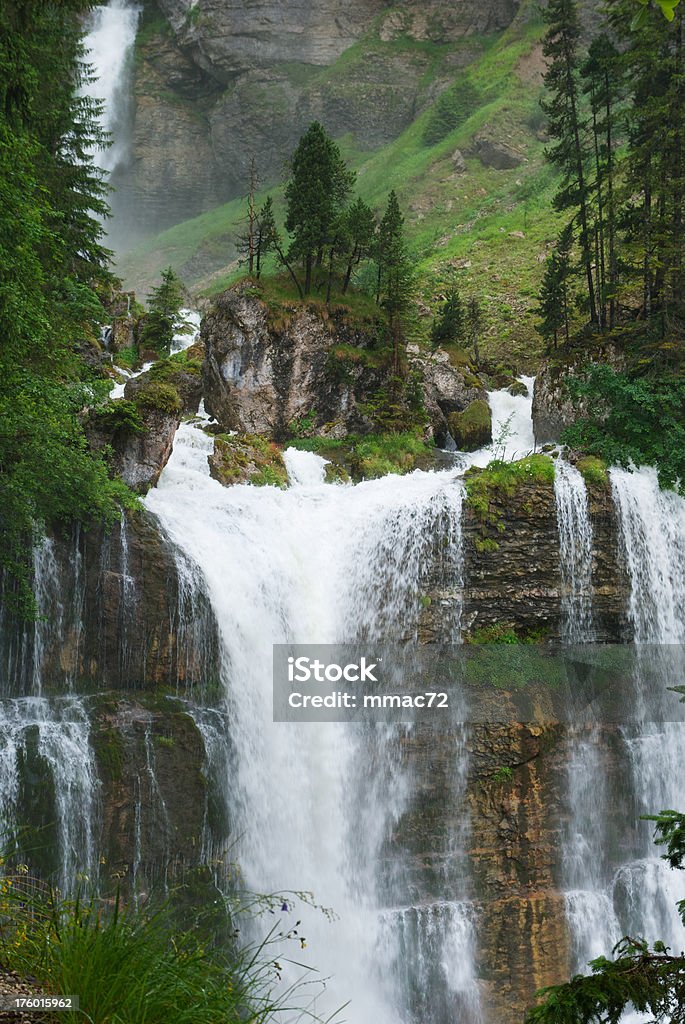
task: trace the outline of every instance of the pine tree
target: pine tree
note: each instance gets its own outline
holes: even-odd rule
[[[404,238],[404,219],[401,213],[396,194],[393,189],[389,196],[385,213],[380,225],[377,256],[379,269],[379,298],[387,316],[393,347],[394,372],[399,375],[401,368],[401,352],[404,339],[404,331],[407,314],[411,308],[415,289],[415,279],[413,269]]]
[[[245,258],[240,262],[247,262],[248,272],[251,277],[254,272],[256,256],[256,248],[257,216],[255,208],[255,199],[258,183],[255,158],[253,156],[250,161],[249,186],[247,200],[246,230],[238,236],[237,243],[238,252]]]
[[[569,224],[560,234],[555,249],[548,258],[540,290],[538,312],[542,319],[536,329],[545,340],[553,343],[553,347],[557,349],[559,332],[563,330],[566,343],[569,343],[569,304],[568,283],[572,273],[571,259],[572,229]]]
[[[438,314],[434,320],[431,330],[431,342],[434,348],[446,343],[459,345],[463,343],[465,336],[465,317],[462,303],[459,292],[456,286],[452,286],[448,292]]]
[[[581,68],[583,91],[589,99],[591,117],[594,163],[594,181],[591,185],[596,209],[595,226],[596,251],[595,263],[599,325],[614,328],[616,315],[616,295],[618,279],[616,244],[615,162],[613,151],[618,113],[616,108],[621,96],[621,79],[619,54],[610,38],[602,33],[591,42],[586,60]]]
[[[355,202],[347,209],[345,216],[345,229],[348,246],[347,251],[347,262],[342,289],[343,295],[347,292],[354,268],[372,255],[377,225],[373,212],[361,198],[357,198]]]
[[[548,159],[562,171],[562,181],[554,200],[554,207],[560,211],[572,210],[578,221],[581,258],[586,281],[590,323],[598,323],[595,283],[593,273],[594,250],[586,167],[589,157],[586,136],[586,126],[582,116],[579,99],[577,46],[580,30],[575,0],[551,0],[543,15],[547,28],[543,49],[544,54],[548,59],[548,67],[543,79],[551,97],[543,103],[543,108],[548,117],[548,130],[555,143],[547,152]]]
[[[258,280],[261,276],[262,264],[266,255],[280,247],[281,242],[273,211],[273,202],[271,196],[268,196],[263,205],[256,215],[255,226],[255,249],[254,253],[256,276]]]
[[[170,266],[161,272],[161,283],[152,289],[148,297],[149,310],[144,319],[141,332],[141,338],[145,344],[161,352],[168,352],[171,347],[176,329],[180,310],[183,305],[183,284]]]
[[[304,269],[303,294],[309,294],[312,287],[312,274],[315,263],[321,265],[325,247],[332,239],[332,233],[354,184],[355,174],[348,170],[337,146],[318,122],[313,122],[300,140],[291,161],[290,176],[285,189],[287,208],[285,228],[293,237],[288,253],[288,261],[299,261]]]

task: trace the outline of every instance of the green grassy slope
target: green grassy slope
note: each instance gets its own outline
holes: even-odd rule
[[[395,187],[406,214],[407,237],[415,254],[421,282],[420,310],[427,325],[448,277],[455,278],[464,296],[475,294],[483,300],[488,327],[482,353],[521,370],[533,368],[542,349],[532,311],[546,253],[559,227],[550,205],[554,182],[544,158],[543,119],[539,106],[542,67],[540,22],[514,25],[497,39],[470,41],[481,55],[465,72],[458,72],[458,82],[477,97],[470,117],[433,146],[424,144],[426,126],[435,116],[435,101],[393,142],[371,154],[359,152],[350,137],[338,140],[348,160],[358,171],[357,191],[380,212],[390,189]],[[237,277],[234,241],[244,214],[244,201],[235,200],[151,238],[120,261],[119,271],[128,285],[144,295],[164,265],[172,265],[197,294],[212,296]],[[328,88],[349,89],[357,60],[368,59],[372,46],[401,47],[409,60],[413,49],[430,58],[425,73],[427,88],[436,76],[444,78],[446,48],[404,39],[387,44],[368,38],[346,52],[327,74]],[[469,154],[475,135],[481,134],[514,147],[525,156],[525,163],[512,170],[485,168],[478,157]],[[451,155],[459,148],[466,158],[466,172],[456,174]],[[283,220],[282,187],[272,188],[277,216]]]

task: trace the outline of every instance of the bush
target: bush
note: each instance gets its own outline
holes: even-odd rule
[[[483,98],[475,87],[464,78],[450,87],[440,95],[429,114],[424,128],[422,140],[425,146],[433,145],[441,141],[452,131],[462,125],[483,102]]]
[[[678,486],[682,491],[685,478],[685,379],[665,374],[637,378],[625,372],[618,372],[606,365],[595,365],[586,369],[580,379],[570,378],[565,385],[574,400],[583,400],[593,413],[579,420],[563,433],[562,440],[573,447],[579,448],[609,463],[623,466],[648,464],[656,466],[662,486]]]
[[[138,407],[159,410],[170,414],[182,411],[182,401],[178,392],[173,385],[162,380],[149,379],[136,394],[135,400]]]

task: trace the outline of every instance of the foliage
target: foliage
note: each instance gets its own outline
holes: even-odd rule
[[[4,871],[0,891],[0,954],[5,965],[49,995],[79,994],[79,1011],[58,1013],[59,1021],[97,1020],[103,1024],[191,1024],[231,1024],[273,1022],[282,1013],[292,1020],[319,1020],[310,1008],[321,984],[314,985],[305,967],[290,955],[307,945],[299,930],[300,921],[292,928],[275,924],[260,943],[245,943],[241,937],[242,916],[258,917],[259,912],[291,909],[291,894],[278,894],[273,897],[233,897],[225,908],[214,909],[211,921],[199,916],[190,928],[180,929],[172,903],[155,906],[154,900],[143,909],[123,905],[118,896],[113,900],[78,897],[67,901],[47,885],[21,871]],[[224,919],[223,928],[232,938],[224,950],[209,938],[219,915]],[[280,984],[284,962],[301,968],[299,980]]]
[[[543,989],[538,995],[542,1002],[527,1013],[526,1024],[618,1024],[626,1010],[648,1013],[655,1024],[682,1024],[685,1020],[685,954],[675,955],[658,940],[651,948],[644,939],[626,936],[614,947],[612,960],[602,955],[591,962],[592,974],[588,976],[577,975],[568,983]],[[685,815],[671,809],[646,818],[655,822],[655,836],[657,844],[667,846],[667,851],[663,857],[673,869],[682,869],[685,858]],[[679,910],[681,917],[685,917],[685,903],[680,903]]]
[[[97,423],[114,436],[118,434],[125,434],[140,433],[145,429],[140,414],[138,405],[134,402],[124,399],[120,399],[115,402],[109,402],[102,408],[96,411],[95,416]]]
[[[262,435],[247,434],[243,435],[216,435],[213,454],[210,458],[210,465],[213,476],[226,486],[238,483],[248,483],[254,486],[272,486],[283,488],[288,486],[287,472],[280,449],[272,442]]]
[[[412,306],[416,284],[413,268],[404,237],[404,218],[401,212],[396,193],[391,191],[383,218],[380,224],[377,246],[378,277],[377,284],[377,299],[386,311],[393,346],[395,375],[399,375],[401,370],[401,352],[403,347],[407,316]]]
[[[423,129],[423,143],[427,146],[431,146],[439,142],[454,130],[462,125],[481,104],[483,100],[478,91],[465,76],[442,93],[430,112]]]
[[[457,287],[453,286],[449,291],[431,327],[431,342],[435,348],[447,344],[461,345],[465,340],[466,331],[465,316],[460,295]]]
[[[142,320],[140,331],[141,343],[159,352],[169,352],[179,325],[179,314],[183,304],[183,285],[170,265],[161,273],[161,283],[152,290],[148,297],[149,310]]]
[[[303,293],[308,296],[312,287],[312,273],[315,261],[321,262],[324,247],[330,240],[354,183],[355,175],[347,167],[336,144],[329,137],[319,122],[313,122],[300,140],[291,161],[290,176],[285,188],[287,211],[285,225],[292,237],[287,259],[301,262],[304,268]]]
[[[5,594],[23,614],[31,614],[30,555],[33,539],[44,523],[101,518],[112,521],[118,514],[118,501],[135,501],[122,485],[109,479],[104,458],[89,451],[79,414],[105,391],[106,382],[93,376],[74,353],[74,343],[92,338],[94,324],[106,319],[97,291],[109,286],[108,253],[102,244],[106,186],[88,153],[104,142],[97,121],[97,105],[77,92],[89,75],[82,61],[82,17],[91,5],[85,0],[72,0],[65,4],[7,3],[0,5],[0,469],[0,568],[9,573]]]
[[[421,461],[430,458],[433,449],[421,437],[418,431],[409,431],[382,433],[361,437],[351,435],[344,439],[333,439],[321,436],[293,440],[288,444],[296,449],[316,452],[323,457],[333,459],[337,470],[330,475],[335,479],[345,479],[345,469],[355,480],[372,479],[389,474],[402,474],[413,471]]]
[[[555,248],[546,261],[544,274],[540,290],[538,312],[542,320],[535,328],[549,345],[551,340],[555,349],[557,348],[559,332],[563,331],[564,341],[569,344],[570,300],[568,283],[572,273],[571,257],[572,229],[569,224],[559,235]]]
[[[626,372],[618,372],[605,365],[591,365],[580,378],[567,378],[566,387],[575,401],[582,400],[589,412],[565,431],[562,439],[568,444],[601,458],[605,463],[625,466],[647,464],[656,465],[662,485],[671,487],[685,480],[685,421],[683,414],[685,399],[685,382],[682,378],[662,374],[639,378]]]

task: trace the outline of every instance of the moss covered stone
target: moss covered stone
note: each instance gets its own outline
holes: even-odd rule
[[[490,443],[492,439],[492,419],[490,407],[485,400],[478,399],[472,402],[463,412],[450,414],[448,421],[449,429],[458,449],[462,451],[474,451]]]
[[[172,414],[181,412],[183,404],[177,389],[170,383],[163,380],[148,379],[135,393],[134,402],[141,408],[154,409]]]
[[[261,435],[220,435],[215,438],[214,451],[208,458],[210,473],[214,479],[226,486],[241,483],[247,483],[257,486],[269,485],[284,488],[288,485],[287,472],[280,449],[272,442]]]
[[[577,461],[576,466],[588,486],[604,487],[608,486],[609,481],[607,464],[601,459],[594,456],[589,455],[583,457]]]

